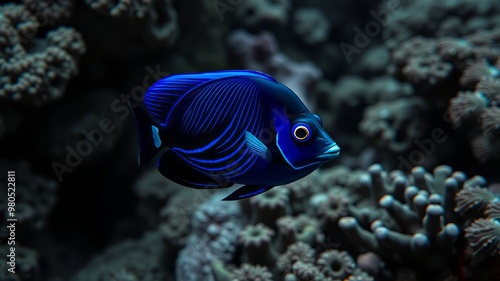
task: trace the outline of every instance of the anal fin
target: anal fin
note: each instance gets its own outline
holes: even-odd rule
[[[274,187],[273,185],[246,185],[242,187],[241,187],[223,199],[223,201],[227,201],[238,200],[248,198],[257,195],[266,191]]]
[[[169,150],[162,154],[157,163],[159,172],[165,177],[181,185],[188,187],[199,189],[213,189],[230,187],[234,184],[232,183],[221,180],[219,181],[200,172],[194,169],[186,163],[173,151]]]

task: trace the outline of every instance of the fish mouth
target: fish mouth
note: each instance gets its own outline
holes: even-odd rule
[[[320,155],[315,158],[324,161],[326,161],[331,160],[335,158],[339,155],[340,151],[340,147],[336,144],[334,144],[326,150]]]

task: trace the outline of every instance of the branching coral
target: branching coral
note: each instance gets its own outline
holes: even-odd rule
[[[453,244],[457,239],[460,233],[458,226],[451,222],[456,219],[451,212],[453,212],[455,194],[463,186],[469,186],[478,181],[474,178],[466,182],[462,174],[453,171],[448,167],[444,166],[436,168],[433,174],[428,173],[421,167],[414,168],[411,174],[407,177],[400,173],[394,173],[390,176],[381,169],[374,167],[371,173],[371,187],[374,199],[380,198],[380,206],[386,210],[397,223],[396,228],[378,220],[372,222],[369,230],[365,229],[352,217],[343,217],[338,224],[351,240],[362,249],[373,251],[382,257],[435,272],[439,272],[450,267],[453,260],[454,250]]]
[[[31,104],[38,105],[62,96],[71,77],[77,74],[77,63],[79,58],[85,51],[85,46],[79,33],[72,28],[60,27],[48,33],[45,38],[39,37],[38,27],[41,23],[22,6],[13,4],[0,5],[1,14],[0,21],[1,30],[0,35],[0,48],[2,52],[0,56],[0,98],[6,98]],[[60,41],[62,37],[66,39]]]

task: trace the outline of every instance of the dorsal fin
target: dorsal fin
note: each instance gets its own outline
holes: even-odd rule
[[[267,74],[255,71],[247,70],[226,70],[222,71],[199,73],[177,74],[166,77],[157,82],[147,90],[144,100],[145,105],[151,115],[158,119],[162,123],[166,122],[166,119],[171,108],[182,96],[197,87],[207,82],[223,78],[238,76],[260,77],[266,79],[276,82],[276,80]]]

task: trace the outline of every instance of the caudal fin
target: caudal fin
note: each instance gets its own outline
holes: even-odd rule
[[[139,141],[138,164],[141,165],[148,162],[153,159],[156,155],[166,147],[160,136],[160,131],[162,127],[142,108],[140,106],[132,107],[129,102],[129,107],[130,107],[136,120],[137,124],[137,128],[139,136]]]

